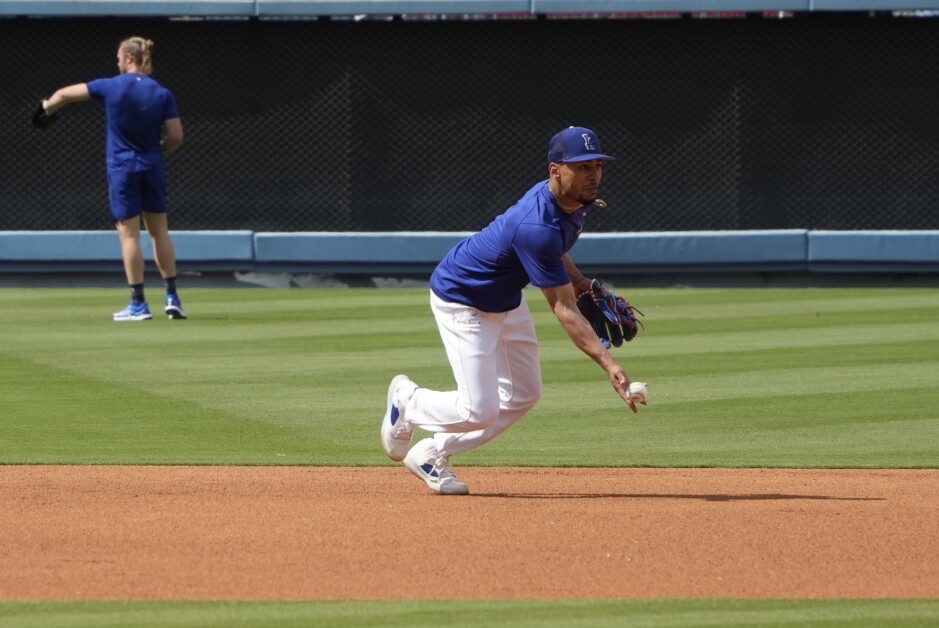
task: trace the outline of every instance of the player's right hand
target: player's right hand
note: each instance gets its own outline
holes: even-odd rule
[[[618,365],[615,364],[609,368],[607,372],[612,385],[623,400],[631,409],[634,413],[638,413],[638,409],[635,403],[630,397],[627,391],[630,384],[630,380],[624,369]]]
[[[41,100],[32,115],[31,121],[33,126],[38,129],[43,130],[48,128],[58,121],[59,117],[59,113],[48,114],[45,108],[45,100]]]

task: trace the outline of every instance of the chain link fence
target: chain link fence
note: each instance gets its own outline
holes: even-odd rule
[[[272,231],[478,231],[546,173],[545,154],[549,137],[568,124],[592,127],[617,160],[609,165],[601,192],[610,209],[591,212],[589,231],[629,231],[772,229],[939,229],[939,72],[939,20],[856,14],[797,14],[793,19],[613,19],[420,21],[63,19],[0,19],[0,68],[6,87],[0,94],[4,152],[0,156],[0,230],[110,229],[104,161],[104,114],[98,102],[66,107],[58,125],[42,133],[28,126],[36,102],[60,86],[115,74],[117,42],[132,34],[154,39],[154,77],[176,93],[187,142],[168,162],[172,228]]]

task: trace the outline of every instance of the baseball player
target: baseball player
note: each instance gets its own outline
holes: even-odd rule
[[[152,318],[144,293],[144,262],[140,243],[141,215],[152,240],[155,260],[163,279],[166,292],[164,312],[171,319],[186,319],[176,288],[176,263],[174,247],[168,229],[165,177],[163,157],[178,149],[183,142],[183,130],[173,94],[149,76],[152,70],[151,56],[153,41],[139,37],[130,37],[120,43],[117,52],[118,76],[59,88],[50,98],[42,101],[33,118],[33,124],[44,129],[57,119],[58,110],[71,103],[95,99],[104,102],[107,122],[106,153],[110,208],[120,240],[125,272],[131,291],[131,300],[125,309],[112,315],[113,321],[144,321]]]
[[[393,377],[387,393],[387,406],[381,429],[382,446],[389,457],[402,463],[433,491],[442,494],[468,494],[468,486],[457,479],[450,464],[450,457],[483,445],[509,428],[535,406],[542,393],[538,346],[533,320],[522,291],[529,283],[541,289],[552,311],[574,344],[603,368],[612,386],[634,413],[637,409],[627,390],[630,380],[625,370],[616,362],[578,306],[578,295],[591,293],[599,284],[580,273],[568,254],[582,230],[585,214],[597,199],[605,162],[614,158],[603,153],[597,135],[587,128],[571,127],[558,132],[550,141],[547,158],[548,179],[535,184],[521,199],[481,231],[457,244],[437,266],[430,279],[430,303],[455,378],[456,390],[442,392],[421,388],[404,374]],[[605,292],[617,299],[625,326],[636,325],[628,305],[613,293]],[[434,433],[411,446],[415,427]],[[636,333],[625,331],[628,340]]]

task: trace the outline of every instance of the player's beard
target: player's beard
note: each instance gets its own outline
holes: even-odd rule
[[[594,202],[597,197],[597,192],[598,191],[594,190],[593,194],[588,197],[585,193],[583,193],[577,197],[577,201],[582,205],[588,205]]]

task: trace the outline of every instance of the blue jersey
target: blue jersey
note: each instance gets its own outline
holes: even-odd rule
[[[444,301],[465,304],[486,312],[505,312],[520,306],[523,288],[529,283],[540,288],[558,287],[569,283],[570,279],[561,257],[572,248],[582,231],[585,207],[569,214],[559,208],[545,180],[530,189],[521,199],[482,230],[457,244],[437,266],[430,279],[431,290]]]
[[[124,73],[111,78],[93,80],[87,84],[89,95],[104,102],[107,124],[106,154],[109,168],[130,164],[137,168],[145,169],[161,161],[160,133],[164,121],[179,117],[174,96],[170,91],[148,76],[134,73]]]

